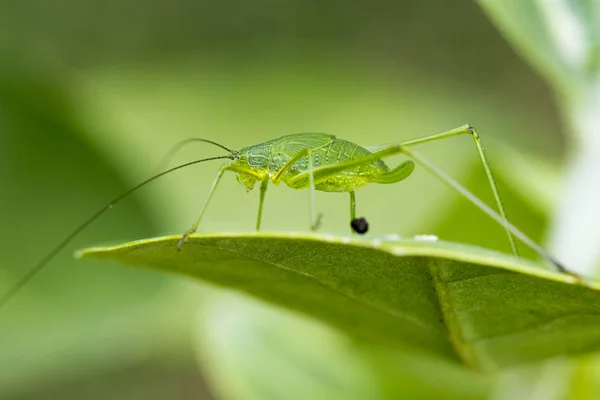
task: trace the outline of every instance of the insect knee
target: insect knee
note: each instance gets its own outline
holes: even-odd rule
[[[476,130],[472,125],[468,124],[466,124],[466,129],[475,139],[479,139],[479,136]]]

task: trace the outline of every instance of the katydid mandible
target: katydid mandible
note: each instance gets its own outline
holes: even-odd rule
[[[184,145],[194,141],[212,144],[224,150],[229,154],[189,162],[164,171],[142,182],[114,199],[77,228],[35,266],[0,299],[0,308],[4,307],[7,302],[81,232],[108,210],[135,191],[158,178],[180,169],[207,161],[222,159],[229,160],[219,169],[197,219],[190,229],[183,234],[177,246],[178,251],[190,235],[196,232],[214,193],[224,173],[230,171],[235,173],[238,180],[249,192],[260,182],[260,196],[256,228],[260,231],[265,195],[270,183],[278,185],[282,182],[292,189],[309,189],[309,202],[310,230],[317,230],[320,218],[316,214],[314,194],[316,190],[328,192],[348,192],[350,199],[350,218],[354,232],[363,233],[366,229],[366,221],[356,219],[356,209],[355,190],[370,183],[392,184],[408,178],[417,164],[429,172],[476,206],[502,226],[506,231],[513,254],[518,255],[515,236],[531,248],[559,271],[578,277],[569,271],[540,246],[507,220],[499,193],[480,139],[475,129],[468,124],[452,130],[407,141],[379,146],[374,151],[329,134],[321,133],[301,133],[288,135],[259,144],[245,147],[240,150],[232,150],[216,142],[205,139],[189,139],[175,146],[168,157],[172,155]],[[499,211],[495,211],[429,161],[408,148],[418,145],[453,137],[466,134],[472,137],[495,199]],[[383,159],[397,154],[402,154],[410,158],[394,168],[389,168]],[[361,229],[355,229],[356,223],[360,221]]]

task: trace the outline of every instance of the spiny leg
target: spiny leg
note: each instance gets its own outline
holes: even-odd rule
[[[260,199],[259,204],[258,215],[256,225],[256,231],[259,231],[261,226],[262,213],[264,201],[265,196],[269,180],[267,176],[266,178],[262,180],[260,190]]]
[[[224,173],[228,169],[225,167],[221,167],[216,177],[213,182],[212,186],[206,199],[202,207],[201,211],[197,220],[189,230],[185,232],[179,241],[177,247],[178,252],[183,244],[188,239],[189,235],[195,233],[198,227],[205,212],[214,192]]]
[[[420,138],[414,139],[399,143],[399,145],[406,147],[430,142],[465,134],[471,135],[474,141],[492,191],[500,214],[505,221],[507,220],[502,201],[493,176],[490,165],[487,159],[485,152],[478,134],[474,128],[467,124],[461,127],[444,132]],[[504,225],[513,254],[518,256],[518,251],[515,240],[510,231]]]

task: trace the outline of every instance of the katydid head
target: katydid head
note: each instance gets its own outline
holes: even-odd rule
[[[263,170],[268,167],[269,162],[271,158],[271,151],[270,147],[266,146],[258,145],[260,146],[255,145],[242,148],[238,153],[238,158],[236,161],[241,164],[244,164],[253,169],[258,170]]]
[[[259,179],[258,176],[262,176],[268,169],[270,158],[269,148],[262,146],[247,146],[236,152],[235,152],[232,164],[236,164],[238,167],[234,169],[238,172],[236,176],[238,182],[244,186],[248,192],[252,190]]]

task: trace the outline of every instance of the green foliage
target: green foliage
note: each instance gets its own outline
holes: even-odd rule
[[[540,201],[530,194],[542,180],[524,175],[531,170],[531,150],[535,147],[554,169],[561,144],[551,100],[539,79],[518,59],[473,2],[452,4],[390,2],[329,4],[310,2],[236,4],[177,0],[166,7],[140,7],[136,0],[111,4],[62,0],[51,10],[16,1],[0,5],[0,31],[28,57],[2,53],[0,92],[0,165],[3,254],[0,284],[5,289],[60,239],[107,200],[153,173],[166,148],[181,139],[196,136],[216,139],[236,149],[293,132],[324,131],[366,146],[409,139],[472,122],[482,133],[511,221],[540,242],[548,208],[538,212]],[[484,398],[498,375],[484,375],[435,357],[354,340],[340,331],[282,308],[271,308],[240,295],[237,303],[223,300],[223,290],[210,291],[189,279],[170,279],[169,275],[135,270],[89,261],[75,261],[67,249],[0,314],[0,395],[1,399],[128,398],[202,397],[204,377],[218,399],[342,398]],[[445,239],[509,250],[503,230],[418,169],[401,185],[373,185],[358,193],[358,212],[368,218],[374,233],[434,233]],[[74,246],[119,242],[166,232],[181,233],[192,221],[218,167],[208,165],[168,176],[115,208],[78,239]],[[202,224],[202,232],[249,230],[254,226],[258,193],[245,194],[233,177],[224,180]],[[491,205],[493,201],[473,148],[466,137],[421,150]],[[307,194],[281,187],[268,193],[264,225],[273,231],[307,228]],[[325,214],[323,232],[347,232],[347,196],[317,195],[317,209]],[[515,167],[512,155],[502,165],[493,137],[513,147],[517,141],[527,163]],[[191,145],[177,161],[213,155],[213,149]],[[192,347],[189,343],[191,323],[199,333],[214,333]],[[195,352],[212,354],[196,365],[188,363]],[[74,66],[53,74],[49,65]],[[19,68],[5,68],[14,59]],[[201,308],[203,319],[193,318]]]
[[[593,80],[597,79],[600,63],[600,16],[597,3],[590,0],[558,1],[554,2],[511,0],[479,0],[479,2],[499,28],[531,64],[539,70],[552,85],[564,95],[583,89]]]
[[[473,371],[435,356],[416,355],[406,349],[378,346],[373,343],[354,340],[318,321],[283,308],[265,306],[264,302],[239,294],[215,289],[211,301],[206,302],[197,324],[197,352],[203,365],[211,365],[207,370],[215,392],[220,399],[271,400],[337,399],[350,400],[377,399],[397,399],[400,393],[405,398],[479,399],[488,392],[493,381],[492,376]]]
[[[81,222],[91,208],[97,208],[99,198],[106,198],[126,189],[127,185],[113,168],[87,143],[78,136],[89,128],[77,118],[74,108],[78,100],[50,74],[43,74],[26,65],[4,62],[0,67],[0,182],[2,189],[0,200],[0,239],[2,243],[2,258],[0,262],[0,292],[4,293],[22,276],[24,271],[41,258],[75,225]],[[57,256],[52,270],[41,279],[32,281],[19,295],[18,301],[3,309],[0,314],[0,398],[7,398],[13,388],[32,387],[31,380],[40,384],[58,378],[63,370],[74,369],[80,373],[96,369],[109,358],[115,366],[131,362],[129,356],[115,350],[119,347],[128,347],[140,341],[131,337],[131,320],[148,307],[149,300],[161,290],[165,277],[151,276],[140,277],[113,263],[103,270],[90,267],[95,263],[75,260],[68,252]],[[151,224],[137,201],[133,200],[116,211],[116,219],[110,224],[97,223],[95,230],[84,233],[80,240],[97,242],[108,235],[116,235],[122,240],[132,239],[151,231]],[[33,246],[32,235],[45,244]],[[110,286],[110,293],[99,288],[104,285]],[[62,210],[69,212],[53,213],[48,210]]]
[[[597,285],[593,289],[572,283],[571,277],[541,269],[534,264],[502,254],[458,244],[412,240],[350,239],[342,237],[271,234],[195,235],[179,254],[174,247],[179,236],[139,241],[115,247],[84,250],[81,256],[113,260],[188,275],[213,283],[249,293],[270,302],[309,314],[349,333],[358,338],[382,345],[405,346],[434,354],[476,369],[491,370],[567,354],[591,352],[599,349],[600,313],[597,307],[600,297]]]
[[[555,213],[549,234],[549,249],[564,262],[589,275],[598,273],[600,255],[598,245],[600,230],[596,222],[600,217],[600,209],[596,206],[600,200],[597,173],[599,169],[600,131],[597,121],[600,104],[600,11],[597,1],[586,0],[553,1],[479,0],[480,4],[507,39],[542,75],[553,89],[559,110],[572,140],[568,145],[571,154],[563,179],[564,184],[557,202],[559,206]],[[547,397],[560,398],[598,398],[598,389],[589,378],[600,365],[600,359],[596,356],[583,359],[570,359],[560,363],[538,365],[534,373],[517,375],[512,384],[516,389],[517,397],[528,397],[543,388]]]

